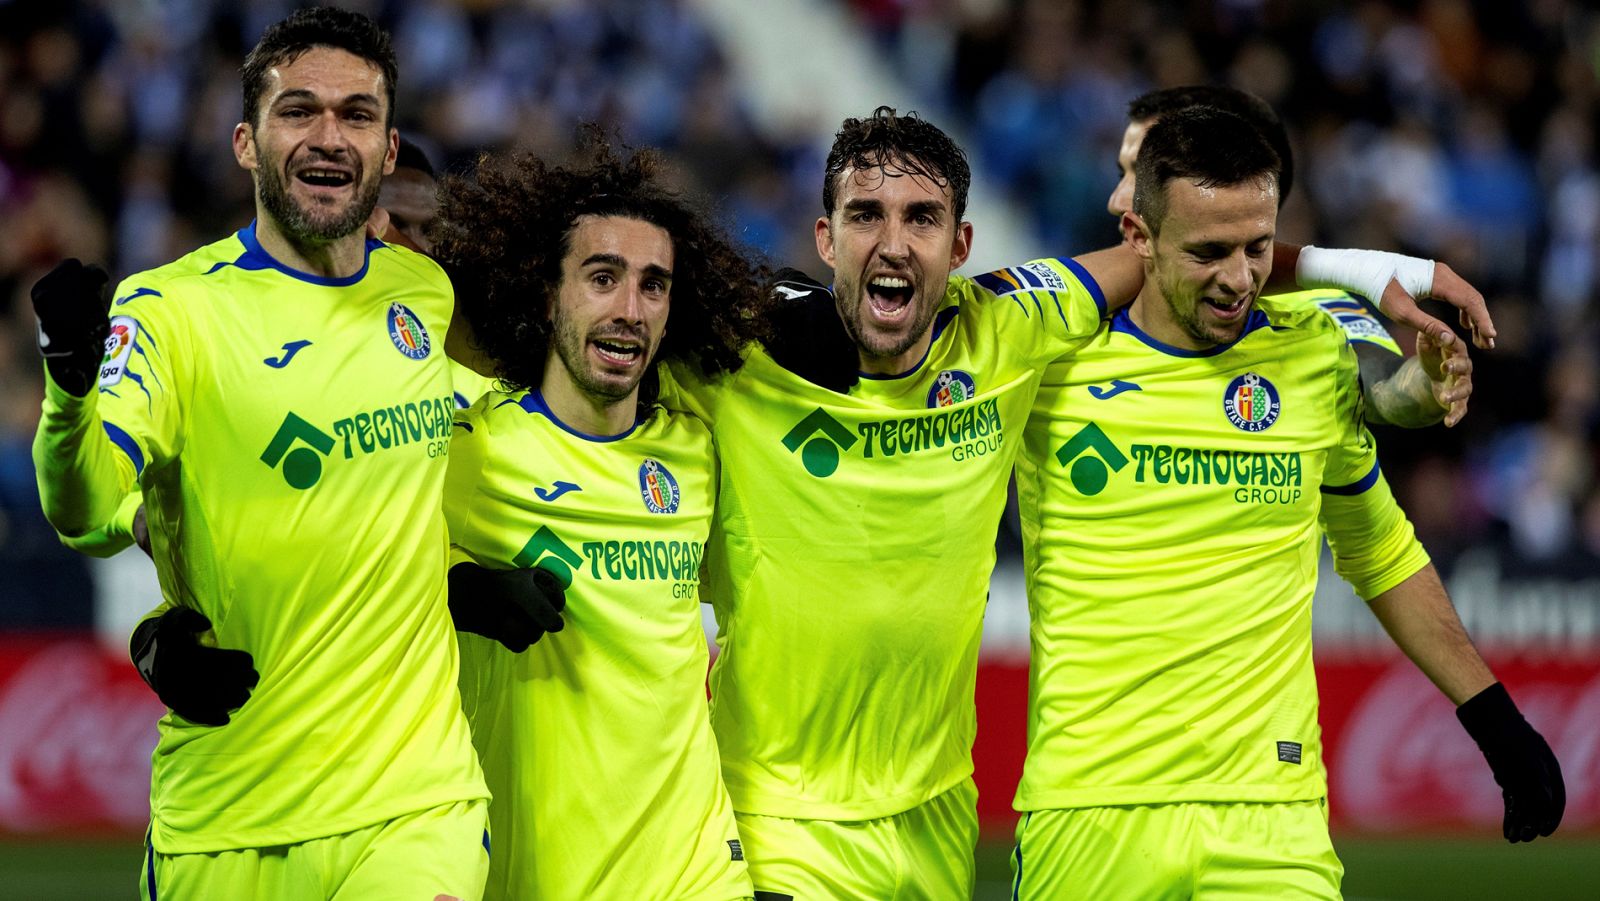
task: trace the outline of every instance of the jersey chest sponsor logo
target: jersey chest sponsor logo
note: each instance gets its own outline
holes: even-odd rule
[[[401,354],[413,360],[421,360],[428,356],[431,349],[431,339],[420,319],[409,308],[395,301],[387,310],[387,326],[390,339]]]
[[[1248,372],[1233,379],[1225,389],[1222,400],[1224,413],[1232,425],[1240,430],[1253,433],[1263,431],[1277,421],[1281,411],[1281,404],[1277,390],[1271,382],[1253,372]]]
[[[582,542],[575,548],[548,526],[540,526],[512,561],[517,567],[542,567],[558,578],[564,588],[571,588],[577,576],[586,575],[595,581],[671,582],[674,597],[694,597],[697,591],[703,543],[694,541],[623,538]]]
[[[790,453],[798,452],[805,469],[814,477],[825,478],[837,471],[842,453],[859,451],[861,459],[871,460],[930,453],[946,453],[958,463],[997,453],[1003,443],[1004,429],[997,398],[990,398],[978,403],[942,408],[940,413],[858,422],[855,434],[821,408],[816,408],[779,439]]]
[[[334,456],[342,446],[342,459],[347,459],[423,443],[428,458],[441,457],[448,453],[454,404],[450,396],[408,402],[357,413],[334,421],[331,426],[332,433],[290,411],[260,457],[261,462],[273,469],[280,469],[285,480],[292,488],[308,490],[322,478],[324,459]]]
[[[638,473],[640,490],[646,508],[649,512],[657,514],[672,514],[678,511],[681,499],[679,486],[676,480],[663,464],[647,457],[640,466]]]
[[[932,408],[950,407],[972,399],[977,393],[974,378],[967,372],[960,370],[943,370],[936,376],[934,385],[930,388],[927,399],[927,407]]]
[[[1066,468],[1075,491],[1086,497],[1096,496],[1106,488],[1113,475],[1130,479],[1137,486],[1177,486],[1189,489],[1228,490],[1236,504],[1294,504],[1303,497],[1303,462],[1300,452],[1263,452],[1138,443],[1121,448],[1096,424],[1090,421],[1054,452],[1059,465]]]

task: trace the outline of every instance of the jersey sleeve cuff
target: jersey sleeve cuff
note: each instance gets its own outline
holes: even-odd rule
[[[1379,463],[1375,460],[1369,472],[1358,481],[1344,486],[1322,486],[1321,491],[1326,494],[1345,496],[1351,496],[1363,493],[1372,487],[1377,482],[1380,472]]]
[[[1087,289],[1095,303],[1101,318],[1105,317],[1107,313],[1107,303],[1102,289],[1086,268],[1070,257],[1057,258],[1056,262],[1065,268]]]

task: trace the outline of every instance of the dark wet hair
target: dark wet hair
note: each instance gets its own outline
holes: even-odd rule
[[[424,174],[430,179],[437,179],[436,171],[423,150],[415,143],[402,136],[398,140],[398,151],[395,165],[396,169],[407,168],[418,170]]]
[[[1251,181],[1276,180],[1280,164],[1279,157],[1267,141],[1238,115],[1203,105],[1164,115],[1147,131],[1135,164],[1135,192],[1132,208],[1155,233],[1166,213],[1168,183],[1177,178],[1194,179],[1201,188],[1234,186]]]
[[[955,219],[958,223],[964,215],[971,181],[970,168],[965,154],[948,135],[913,112],[901,116],[890,106],[881,106],[867,119],[850,118],[843,121],[827,158],[822,198],[825,213],[831,216],[835,208],[837,182],[846,169],[869,170],[891,164],[910,174],[925,177],[951,192]]]
[[[1254,94],[1230,86],[1210,85],[1189,85],[1152,91],[1133,100],[1127,109],[1130,121],[1148,123],[1171,113],[1199,106],[1209,106],[1240,116],[1268,142],[1279,157],[1280,167],[1278,191],[1280,207],[1286,200],[1294,184],[1294,163],[1289,138],[1283,122],[1267,102]]]
[[[397,62],[388,33],[366,15],[333,7],[323,6],[301,9],[269,27],[247,56],[241,69],[241,83],[243,98],[243,121],[253,124],[258,122],[260,98],[265,90],[268,70],[276,66],[290,64],[313,47],[323,46],[344,50],[371,63],[382,72],[387,100],[386,125],[393,125],[397,74]]]

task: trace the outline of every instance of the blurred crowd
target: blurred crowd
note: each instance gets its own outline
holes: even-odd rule
[[[1106,212],[1127,101],[1150,88],[1218,80],[1264,96],[1289,122],[1303,175],[1279,226],[1285,240],[1404,250],[1445,259],[1487,294],[1500,329],[1499,350],[1476,354],[1476,396],[1461,428],[1382,434],[1385,466],[1425,539],[1443,562],[1467,547],[1491,544],[1529,570],[1600,573],[1600,492],[1596,486],[1600,384],[1600,182],[1595,149],[1600,97],[1600,15],[1573,1],[1431,0],[1354,3],[1221,0],[1207,2],[1028,0],[840,0],[923,99],[927,116],[967,136],[980,179],[1008,190],[1050,246],[1074,253],[1116,240]],[[0,624],[81,625],[88,621],[89,587],[82,562],[60,548],[39,513],[29,453],[40,389],[27,287],[63,255],[102,261],[118,276],[163,263],[240,227],[251,219],[250,181],[233,162],[228,137],[240,116],[237,65],[262,30],[296,4],[218,0],[0,0],[0,387]],[[578,121],[606,121],[631,143],[666,148],[683,185],[707,198],[752,251],[818,272],[809,231],[818,207],[821,152],[813,139],[760,133],[713,33],[689,0],[347,0],[393,30],[400,62],[397,126],[447,172],[484,150],[524,147],[554,158],[569,152]]]
[[[1130,99],[1154,88],[1205,82],[1229,83],[1265,98],[1290,128],[1301,177],[1279,224],[1282,239],[1304,243],[1399,250],[1445,260],[1487,295],[1501,334],[1496,351],[1475,354],[1475,393],[1466,422],[1452,431],[1380,432],[1384,466],[1426,544],[1444,564],[1468,547],[1493,544],[1508,571],[1600,579],[1600,168],[1600,9],[1567,0],[1392,0],[1364,2],[1229,0],[850,0],[897,69],[943,117],[967,130],[984,179],[1006,185],[1053,248],[1084,249],[1117,239],[1105,209]]]

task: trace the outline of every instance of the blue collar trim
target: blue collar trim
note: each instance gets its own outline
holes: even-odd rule
[[[370,237],[366,239],[362,264],[359,270],[351,276],[339,278],[322,277],[291,268],[271,256],[261,245],[256,235],[257,221],[253,221],[235,234],[247,250],[231,264],[245,270],[258,270],[271,269],[298,280],[319,286],[334,287],[347,287],[359,283],[368,271],[372,251],[386,246],[382,241]]]
[[[1127,333],[1154,349],[1168,355],[1187,358],[1199,358],[1216,356],[1229,350],[1246,336],[1257,330],[1270,327],[1270,322],[1265,312],[1258,308],[1253,308],[1247,318],[1246,323],[1238,338],[1233,341],[1201,350],[1194,350],[1176,347],[1162,342],[1143,331],[1131,318],[1131,306],[1120,308],[1111,319],[1110,331]]]
[[[508,404],[516,404],[527,413],[542,415],[562,430],[574,436],[587,441],[605,443],[621,440],[632,434],[644,420],[638,419],[625,431],[616,435],[596,435],[581,431],[565,423],[551,410],[538,389],[531,389],[520,398],[508,398],[495,405],[497,409]]]

